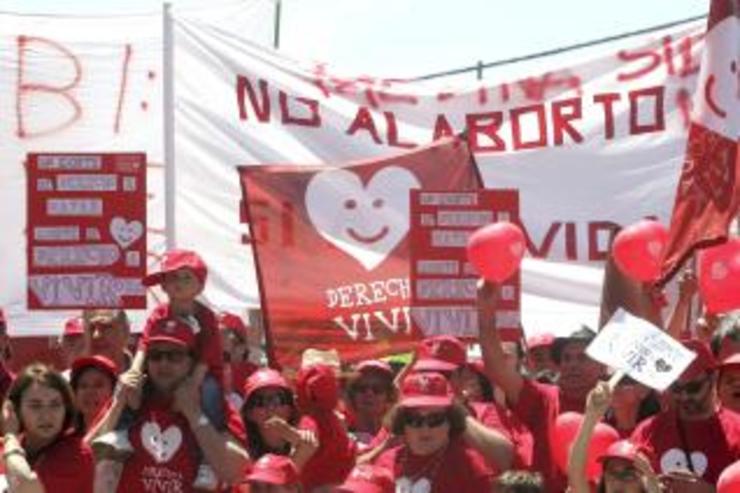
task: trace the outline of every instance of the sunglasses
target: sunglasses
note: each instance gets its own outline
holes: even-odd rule
[[[250,399],[249,406],[253,408],[275,407],[292,405],[293,401],[292,397],[290,395],[283,393],[279,393],[277,394],[262,394],[264,395],[257,394]]]
[[[709,379],[709,377],[705,377],[700,380],[693,381],[683,384],[675,383],[671,385],[670,389],[673,394],[680,394],[684,393],[688,395],[693,395],[698,394],[702,390]]]
[[[638,473],[636,469],[632,467],[627,467],[619,470],[607,469],[605,470],[605,474],[609,476],[614,479],[619,480],[623,482],[630,482],[637,481],[639,478]]]
[[[424,426],[431,428],[439,427],[449,420],[446,412],[424,415],[413,413],[407,414],[404,419],[404,424],[412,428],[420,428]]]
[[[165,359],[171,363],[180,363],[184,361],[188,356],[189,358],[189,353],[185,351],[171,350],[172,351],[152,350],[147,353],[147,359],[151,362],[159,362]]]
[[[387,392],[388,388],[387,386],[379,383],[375,384],[357,384],[353,387],[353,391],[358,394],[361,394],[370,391],[378,396]]]

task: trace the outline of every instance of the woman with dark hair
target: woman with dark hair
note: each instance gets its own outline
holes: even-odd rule
[[[351,417],[349,431],[358,444],[367,446],[372,443],[382,430],[383,418],[397,399],[397,392],[394,383],[394,372],[388,363],[378,360],[366,360],[357,364],[354,369],[355,373],[347,383],[346,390],[348,413]]]
[[[599,459],[603,466],[603,472],[598,481],[596,492],[601,493],[661,493],[659,482],[648,460],[634,443],[627,440],[620,440],[611,445]],[[585,413],[582,424],[571,450],[568,465],[568,479],[571,493],[588,493],[592,491],[586,472],[589,445],[594,429],[611,402],[613,392],[608,382],[602,381],[588,394]]]
[[[468,446],[462,437],[467,425],[467,414],[465,408],[453,402],[453,392],[446,378],[440,374],[432,372],[411,373],[401,384],[401,400],[387,415],[387,426],[393,434],[401,438],[402,444],[383,453],[375,463],[392,471],[395,481],[396,491],[434,493],[474,493],[491,490],[494,473],[488,466],[482,455]]]
[[[240,413],[247,430],[247,448],[250,458],[255,461],[267,453],[291,456],[299,470],[315,452],[315,438],[312,433],[295,428],[299,418],[293,390],[284,377],[277,371],[267,368],[256,370],[246,381],[244,391],[245,400]]]
[[[6,475],[12,491],[21,491],[25,493],[92,492],[94,471],[92,452],[73,427],[76,413],[72,391],[68,383],[61,374],[40,363],[34,363],[23,369],[10,388],[2,409],[4,439],[2,456]]]
[[[109,401],[113,394],[117,380],[118,371],[115,363],[105,356],[95,355],[94,356],[78,358],[72,364],[71,368],[70,383],[74,393],[81,423],[81,428],[86,431],[90,429],[96,418],[100,416],[103,409]]]

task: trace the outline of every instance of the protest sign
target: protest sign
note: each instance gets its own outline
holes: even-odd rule
[[[411,195],[411,287],[412,319],[425,336],[451,334],[460,337],[477,337],[478,331],[476,284],[478,276],[467,259],[466,248],[469,235],[478,228],[497,221],[519,222],[519,209],[518,192],[514,190],[481,190],[472,192],[426,191],[412,190]],[[520,338],[520,276],[518,271],[502,287],[501,296],[496,315],[497,321],[496,325],[504,339],[516,339]]]
[[[268,341],[268,352],[282,364],[295,365],[306,346],[321,349],[336,348],[345,362],[411,348],[419,334],[413,329],[409,307],[409,192],[414,189],[462,191],[478,189],[480,183],[467,144],[458,138],[448,138],[415,151],[338,167],[322,166],[256,166],[240,168],[245,201],[259,277]]]
[[[688,366],[696,355],[658,327],[643,319],[634,316],[620,308],[612,317],[609,322],[586,349],[587,354],[592,358],[625,373],[639,382],[662,392],[675,381]]]
[[[27,163],[28,179],[27,229],[28,309],[94,308],[99,307],[146,308],[145,291],[139,280],[146,274],[146,156],[142,153],[115,153],[97,154],[46,153],[28,155]]]

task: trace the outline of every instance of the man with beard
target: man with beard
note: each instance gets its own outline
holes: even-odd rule
[[[714,491],[711,485],[715,484],[723,469],[740,458],[740,415],[719,405],[715,389],[716,377],[716,364],[709,347],[699,340],[683,340],[684,346],[698,355],[670,388],[669,393],[672,401],[669,409],[658,414],[640,424],[632,435],[632,441],[646,450],[653,461],[653,469],[667,476],[667,481],[677,483],[691,483],[694,491]]]
[[[533,468],[543,473],[548,491],[563,491],[567,484],[566,478],[557,468],[553,459],[551,438],[556,419],[560,413],[570,411],[583,412],[588,393],[604,374],[604,366],[585,355],[585,349],[596,335],[585,327],[565,338],[557,338],[552,347],[552,355],[561,375],[557,385],[542,384],[526,379],[510,365],[506,364],[505,354],[495,326],[495,308],[501,286],[481,281],[478,290],[479,337],[486,372],[495,385],[502,389],[513,412],[531,431],[535,442]]]

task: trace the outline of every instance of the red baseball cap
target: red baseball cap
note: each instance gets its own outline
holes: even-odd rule
[[[254,463],[250,472],[245,479],[248,482],[257,482],[266,483],[274,485],[289,486],[299,484],[300,478],[298,470],[292,460],[286,456],[271,454],[268,453],[262,456],[258,461]]]
[[[70,317],[65,322],[62,337],[72,336],[80,336],[84,334],[84,328],[83,321],[81,317]]]
[[[118,371],[118,367],[113,361],[106,357],[101,355],[94,355],[87,357],[82,357],[75,359],[71,366],[70,380],[73,384],[85,369],[91,368],[95,368],[108,375],[115,381],[117,379]]]
[[[177,249],[173,249],[164,253],[159,271],[148,275],[142,279],[143,286],[151,286],[161,284],[164,278],[165,274],[185,268],[190,269],[198,279],[201,284],[205,284],[207,273],[207,268],[202,258],[194,251]]]
[[[448,381],[443,375],[433,372],[424,372],[420,373],[412,373],[403,380],[401,387],[401,397],[398,405],[405,408],[432,407],[446,407],[451,405],[453,401],[453,391]]]
[[[387,362],[379,360],[364,360],[357,364],[355,370],[360,373],[370,372],[374,371],[384,373],[393,378],[394,373],[391,367]]]
[[[277,371],[270,368],[260,368],[249,376],[246,381],[244,387],[244,399],[246,403],[249,400],[251,395],[255,392],[262,389],[271,387],[283,389],[292,392],[292,390],[286,379]]]
[[[446,335],[442,335],[423,339],[420,344],[418,352],[419,358],[413,367],[414,371],[437,372],[445,372],[454,371],[467,362],[467,354],[464,344],[457,337]]]
[[[551,333],[541,333],[528,337],[526,340],[526,346],[528,350],[530,350],[542,347],[551,347],[555,340],[555,336]]]
[[[619,440],[611,444],[603,454],[598,459],[598,461],[603,463],[610,459],[622,459],[633,463],[641,451],[640,447],[629,440],[625,439],[623,440]]]
[[[694,359],[681,375],[678,380],[684,382],[696,379],[706,373],[714,370],[717,366],[716,361],[708,345],[700,340],[694,339],[685,339],[680,342],[687,348],[692,351],[697,355]]]
[[[219,329],[223,331],[228,330],[234,331],[246,340],[248,337],[248,329],[241,317],[233,313],[227,312],[222,312],[217,315]]]
[[[740,367],[740,353],[735,353],[722,360],[719,366],[720,370],[726,369],[730,367]]]
[[[395,483],[392,474],[386,469],[381,467],[368,464],[363,464],[355,467],[343,484],[336,488],[334,492],[341,493],[393,493],[395,490]]]
[[[195,330],[185,321],[177,317],[171,318],[164,318],[151,325],[151,329],[147,338],[147,345],[158,342],[166,342],[185,347],[189,349],[194,348],[196,344]]]

